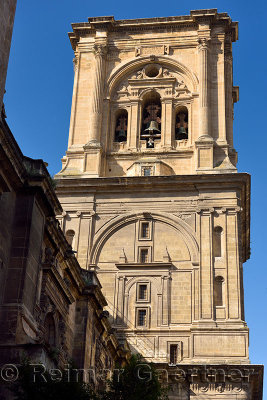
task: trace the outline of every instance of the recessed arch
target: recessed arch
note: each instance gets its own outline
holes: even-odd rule
[[[134,277],[127,282],[125,286],[125,294],[128,295],[132,287],[136,284],[140,282],[143,282],[144,280],[153,284],[157,291],[157,294],[161,294],[162,289],[160,285],[158,283],[155,277],[150,277],[152,276],[147,277],[141,276],[137,276],[139,277]]]
[[[199,245],[195,233],[190,226],[178,217],[166,213],[158,212],[150,212],[148,209],[139,213],[135,213],[117,217],[113,219],[100,228],[95,237],[90,257],[90,264],[97,264],[99,257],[101,251],[106,241],[118,230],[127,225],[135,222],[144,216],[144,214],[149,214],[153,220],[165,223],[172,227],[176,230],[181,234],[188,249],[190,255],[190,259],[192,263],[199,263]]]
[[[106,97],[110,98],[114,89],[117,85],[123,78],[126,75],[130,73],[135,71],[135,70],[143,67],[149,63],[154,64],[152,63],[160,64],[163,66],[174,69],[178,72],[187,77],[191,84],[191,90],[195,93],[197,90],[198,84],[198,80],[195,74],[187,67],[182,63],[165,56],[157,56],[153,62],[150,56],[145,56],[147,57],[143,57],[129,61],[118,67],[111,75],[107,81],[107,88]]]

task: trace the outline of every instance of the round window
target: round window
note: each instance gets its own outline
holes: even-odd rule
[[[155,65],[151,64],[152,65],[148,65],[145,69],[145,73],[147,77],[153,78],[158,76],[159,72],[159,67]]]

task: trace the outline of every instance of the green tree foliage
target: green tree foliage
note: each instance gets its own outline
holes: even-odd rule
[[[115,370],[112,379],[107,386],[109,390],[99,396],[101,399],[106,400],[162,400],[168,399],[167,392],[167,388],[163,387],[158,378],[157,371],[154,364],[145,362],[140,355],[132,355],[129,364],[122,369]]]

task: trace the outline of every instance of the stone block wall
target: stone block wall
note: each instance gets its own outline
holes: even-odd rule
[[[17,0],[2,0],[0,4],[0,28],[1,26],[0,33],[0,111],[2,108],[3,98],[5,89],[6,77],[9,57],[13,28],[16,6]]]

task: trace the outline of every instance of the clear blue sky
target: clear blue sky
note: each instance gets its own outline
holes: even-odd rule
[[[266,65],[266,3],[262,0],[247,1],[233,0],[202,1],[182,0],[156,1],[149,0],[119,1],[59,0],[18,0],[6,88],[5,100],[7,120],[17,141],[25,155],[35,158],[42,158],[49,163],[49,171],[53,175],[61,169],[60,159],[66,152],[73,80],[72,51],[67,34],[71,29],[70,22],[85,22],[89,16],[114,15],[115,19],[180,15],[188,15],[191,9],[217,8],[219,12],[228,12],[234,21],[239,21],[239,41],[234,44],[234,84],[240,86],[240,101],[235,106],[235,116],[234,127],[235,147],[239,154],[238,168],[240,172],[249,172],[252,176],[252,202],[251,241],[252,257],[244,266],[244,276],[246,320],[250,329],[250,358],[253,363],[267,363],[266,329],[267,285],[267,261],[263,258],[267,244],[267,235],[266,200],[267,196],[266,181],[267,146],[266,121],[267,115],[266,98],[267,94]]]

